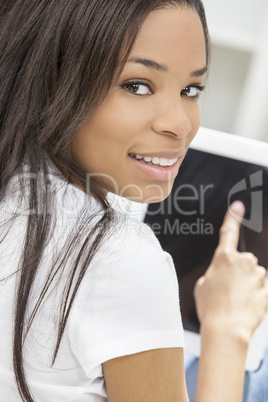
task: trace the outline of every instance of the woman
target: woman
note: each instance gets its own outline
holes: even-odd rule
[[[209,42],[202,2],[195,0],[64,0],[2,0],[0,8],[1,34],[0,66],[1,158],[1,399],[11,401],[106,401],[188,401],[184,372],[183,338],[174,268],[169,256],[164,253],[148,228],[113,211],[106,198],[108,191],[142,202],[158,201],[167,197],[189,146],[199,127],[198,95],[203,89],[209,61]],[[254,256],[236,252],[240,224],[228,212],[223,226],[219,247],[205,277],[201,278],[196,287],[196,297],[201,324],[202,346],[197,394],[197,401],[239,401],[242,397],[244,366],[249,340],[265,311],[268,299],[264,269],[258,266]],[[234,204],[233,210],[241,220],[244,211],[240,204]]]

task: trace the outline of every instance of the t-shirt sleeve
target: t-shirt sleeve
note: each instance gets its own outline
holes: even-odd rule
[[[176,347],[184,347],[184,341],[179,302],[179,289],[175,269],[170,255],[163,251],[158,241],[148,226],[134,221],[130,221],[110,237],[101,248],[92,262],[84,279],[73,307],[68,326],[69,341],[73,352],[88,377],[102,375],[102,363],[113,358],[154,349]]]

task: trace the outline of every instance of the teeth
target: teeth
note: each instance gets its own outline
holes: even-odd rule
[[[155,164],[159,164],[160,158],[156,157],[155,157],[153,158],[152,159],[152,163]]]
[[[165,158],[160,158],[160,165],[163,166],[169,166],[172,161]]]
[[[160,166],[171,166],[178,160],[176,159],[170,159],[164,158],[160,158],[159,162]]]
[[[150,157],[143,157],[143,160],[146,162],[152,162],[152,158]]]
[[[129,154],[133,157],[139,160],[143,160],[142,159],[147,163],[151,163],[155,165],[159,165],[164,167],[168,166],[172,166],[177,160],[178,159],[171,159],[155,157],[151,158],[152,157],[144,157],[138,154]]]

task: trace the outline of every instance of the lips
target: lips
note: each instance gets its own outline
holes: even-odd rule
[[[178,173],[180,164],[179,162],[179,158],[174,158],[178,153],[174,155],[174,153],[172,154],[173,158],[165,158],[161,154],[161,158],[160,156],[149,155],[147,156],[139,154],[132,153],[128,155],[130,159],[139,171],[149,179],[154,181],[169,182],[172,180],[174,180]],[[173,162],[172,165],[161,166],[160,164],[153,164],[153,158],[159,158],[159,163],[162,158],[168,160],[169,163]],[[185,152],[180,154],[181,157]],[[145,159],[148,159],[147,163]]]

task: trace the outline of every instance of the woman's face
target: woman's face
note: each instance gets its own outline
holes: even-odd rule
[[[159,202],[168,196],[187,150],[199,127],[199,113],[198,96],[205,79],[206,65],[206,51],[204,34],[198,14],[192,9],[171,7],[152,12],[145,21],[137,38],[123,71],[104,102],[80,129],[72,146],[72,155],[78,164],[92,175],[99,176],[111,186],[111,191],[138,202]]]

